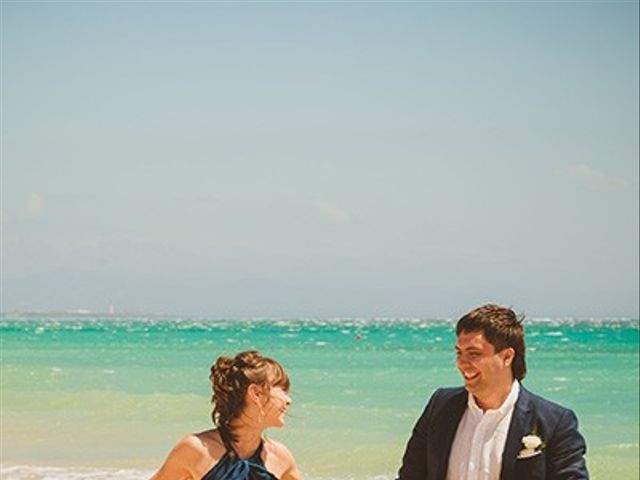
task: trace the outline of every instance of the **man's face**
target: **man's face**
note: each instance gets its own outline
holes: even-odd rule
[[[502,390],[513,382],[513,376],[511,370],[511,361],[513,357],[513,350],[508,348],[496,353],[494,346],[487,341],[482,331],[472,331],[470,332],[461,332],[457,339],[456,349],[456,366],[463,376],[465,389],[478,399],[486,398]]]

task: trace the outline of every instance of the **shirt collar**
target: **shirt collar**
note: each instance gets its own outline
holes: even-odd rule
[[[468,407],[472,413],[481,415],[485,413],[489,413],[498,414],[501,418],[508,413],[512,409],[513,409],[518,398],[520,390],[519,382],[515,379],[512,384],[510,392],[505,400],[499,408],[497,409],[488,410],[485,412],[478,406],[472,394],[468,392],[468,401],[467,403]]]

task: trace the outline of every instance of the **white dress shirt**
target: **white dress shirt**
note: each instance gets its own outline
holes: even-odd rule
[[[458,426],[452,447],[448,465],[447,480],[499,480],[502,464],[502,457],[511,420],[520,389],[518,381],[514,381],[509,395],[498,409],[483,411],[476,403],[472,394],[468,394],[467,407]]]

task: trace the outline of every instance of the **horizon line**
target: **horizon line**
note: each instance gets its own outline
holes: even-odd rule
[[[235,320],[265,320],[282,321],[309,320],[415,320],[421,321],[430,320],[445,322],[452,322],[456,320],[452,317],[424,315],[420,316],[414,315],[292,315],[226,315],[154,312],[144,311],[123,311],[119,312],[111,311],[94,311],[87,309],[74,309],[70,310],[13,310],[0,313],[0,317],[32,317],[37,316],[95,318],[99,317],[143,319],[139,317],[153,317],[161,319],[188,320],[210,320],[214,321]],[[555,321],[559,320],[572,321],[589,321],[593,320],[622,321],[640,321],[640,315],[617,315],[613,316],[591,315],[541,315],[527,317],[525,321]]]

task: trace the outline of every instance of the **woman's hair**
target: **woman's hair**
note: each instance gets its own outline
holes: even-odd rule
[[[263,357],[258,351],[247,351],[238,353],[235,357],[220,356],[211,368],[209,377],[211,382],[213,393],[211,401],[213,405],[212,416],[213,423],[218,429],[226,449],[230,452],[234,452],[233,443],[237,440],[231,429],[231,421],[239,416],[245,407],[246,391],[251,384],[255,384],[268,390],[272,387],[277,386],[288,392],[290,385],[290,380],[281,364],[271,358]]]

